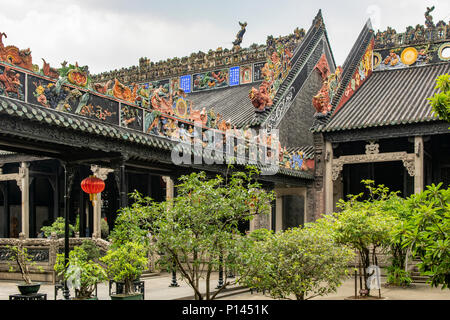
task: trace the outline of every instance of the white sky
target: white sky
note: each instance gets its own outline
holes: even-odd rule
[[[20,49],[31,48],[34,63],[42,66],[42,57],[54,67],[58,67],[64,59],[71,63],[78,61],[80,65],[88,65],[92,74],[136,65],[139,58],[145,56],[156,62],[169,58],[186,56],[193,52],[214,50],[218,47],[230,48],[239,28],[238,21],[247,21],[248,25],[242,46],[247,47],[253,43],[264,44],[268,35],[278,36],[292,33],[296,26],[308,30],[316,13],[321,8],[336,62],[342,64],[367,19],[371,17],[374,28],[383,30],[390,26],[403,33],[408,25],[424,24],[424,13],[427,6],[437,6],[432,15],[436,24],[440,19],[448,23],[450,19],[450,0],[362,0],[358,1],[336,0],[311,1],[285,0],[208,0],[171,1],[107,0],[0,0],[0,32],[5,32],[9,38],[3,40],[6,45],[17,45]]]

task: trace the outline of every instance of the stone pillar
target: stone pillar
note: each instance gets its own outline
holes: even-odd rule
[[[22,219],[21,217],[22,223],[21,232],[25,238],[29,238],[29,180],[29,164],[25,162],[22,162],[19,171],[19,178],[17,179],[17,183],[21,191],[22,195],[21,199],[22,213]]]
[[[169,200],[174,198],[174,183],[172,178],[168,176],[163,177],[163,179],[166,184],[166,200]]]
[[[101,192],[94,197],[93,202],[93,227],[92,238],[101,238],[101,215],[102,201]],[[107,179],[109,173],[115,170],[107,168],[102,168],[96,165],[92,165],[91,170],[96,177],[104,181]]]
[[[333,211],[334,202],[333,189],[332,169],[333,165],[333,151],[331,142],[326,141],[325,146],[325,175],[324,179],[325,185],[325,213],[330,215]]]
[[[282,216],[283,210],[283,204],[282,197],[279,193],[275,192],[276,194],[276,210],[275,227],[275,231],[277,232],[282,230],[283,226]]]
[[[416,194],[422,192],[424,189],[424,152],[423,137],[421,136],[416,136],[415,139],[415,159],[414,164],[415,164],[414,187],[414,191]]]

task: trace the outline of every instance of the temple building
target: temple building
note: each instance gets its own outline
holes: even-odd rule
[[[106,220],[111,230],[119,208],[129,205],[128,193],[137,190],[159,202],[176,195],[176,178],[194,171],[205,171],[211,175],[227,173],[229,161],[232,157],[236,170],[243,170],[249,162],[262,170],[259,178],[265,188],[276,191],[271,217],[258,217],[249,225],[243,226],[243,231],[264,227],[279,230],[302,225],[336,209],[336,202],[347,195],[361,192],[361,179],[372,179],[406,196],[423,190],[427,184],[442,182],[450,185],[450,126],[434,115],[427,99],[435,93],[435,78],[450,71],[450,26],[441,20],[435,25],[429,11],[425,15],[427,24],[408,28],[403,34],[391,29],[375,33],[369,20],[363,27],[343,65],[336,65],[320,10],[307,30],[298,28],[290,35],[277,38],[268,36],[266,44],[240,48],[248,23],[239,23],[240,29],[231,49],[220,48],[155,63],[142,57],[137,66],[91,75],[87,66],[64,62],[56,69],[45,62],[42,68],[32,62],[31,50],[3,44],[5,33],[0,33],[0,150],[0,234],[0,238],[37,238],[43,225],[48,225],[68,210],[72,225],[79,216],[79,237],[101,238],[101,219]],[[92,174],[105,181],[106,188],[93,203],[79,184]]]

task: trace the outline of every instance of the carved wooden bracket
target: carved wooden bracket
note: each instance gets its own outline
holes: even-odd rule
[[[375,162],[402,161],[410,176],[415,176],[415,154],[409,154],[405,152],[394,152],[390,153],[377,153],[360,155],[342,156],[338,158],[333,160],[332,169],[332,180],[336,181],[340,173],[343,169],[344,164],[370,163]],[[370,150],[371,152],[375,152],[375,148]]]
[[[96,165],[91,165],[91,170],[96,177],[104,181],[106,180],[109,173],[114,172],[114,170],[109,168],[103,168]]]

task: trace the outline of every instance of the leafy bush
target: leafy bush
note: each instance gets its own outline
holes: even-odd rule
[[[439,89],[440,91],[430,98],[428,98],[432,107],[433,111],[437,113],[440,119],[450,122],[450,76],[447,74],[439,76],[436,80],[436,88],[434,89]]]
[[[87,260],[97,261],[100,257],[100,251],[96,244],[95,245],[94,241],[88,239],[84,239],[80,247],[83,249],[87,256]]]
[[[303,228],[295,228],[274,233],[258,231],[256,237],[251,234],[241,251],[238,267],[239,273],[246,275],[241,278],[241,283],[255,289],[266,291],[274,298],[285,299],[293,295],[298,300],[304,300],[334,292],[348,273],[347,266],[354,256],[353,251],[345,246],[338,245],[334,240],[329,228],[323,228],[324,224],[308,224]]]
[[[104,239],[108,238],[109,234],[109,226],[106,220],[106,218],[102,219],[101,220],[101,225],[100,223],[101,231],[101,237]]]
[[[409,286],[412,282],[412,280],[409,273],[402,268],[396,265],[389,265],[387,269],[387,283],[390,284],[398,286]]]
[[[411,246],[413,254],[422,261],[418,265],[419,270],[422,274],[430,276],[430,284],[436,287],[442,284],[442,289],[450,287],[450,241],[449,237],[450,227],[450,188],[446,189],[441,189],[442,183],[438,185],[427,186],[426,190],[418,194],[412,195],[406,202],[408,207],[411,211],[411,216],[408,221],[405,246]]]
[[[147,266],[148,261],[147,256],[147,250],[142,243],[128,242],[119,247],[110,249],[104,257],[99,259],[106,264],[108,276],[117,282],[124,282],[124,293],[129,294],[133,293],[133,282],[138,279]]]
[[[65,233],[65,221],[64,217],[58,217],[55,221],[51,226],[43,226],[40,230],[44,232],[44,237],[50,237],[53,232],[55,232],[58,238],[59,237],[64,237]],[[73,236],[74,232],[79,230],[75,230],[75,227],[69,224],[69,236]]]

